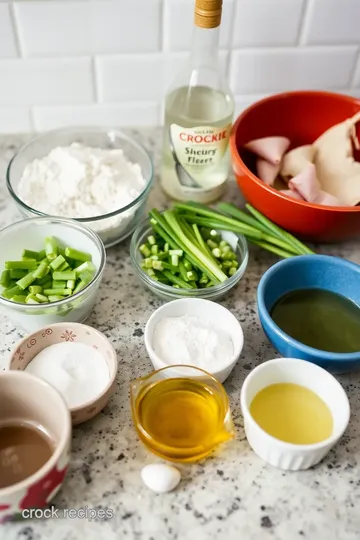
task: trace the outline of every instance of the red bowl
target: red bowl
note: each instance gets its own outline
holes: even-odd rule
[[[253,139],[269,136],[287,136],[291,142],[291,148],[312,143],[330,127],[354,115],[360,108],[360,101],[352,97],[321,91],[299,91],[277,94],[259,101],[248,108],[239,116],[233,127],[230,139],[230,145],[233,167],[237,182],[245,198],[256,208],[270,219],[285,229],[299,236],[315,241],[337,241],[360,235],[360,206],[352,207],[334,207],[318,205],[291,199],[266,184],[253,173],[255,162],[254,156],[242,149],[245,144]]]

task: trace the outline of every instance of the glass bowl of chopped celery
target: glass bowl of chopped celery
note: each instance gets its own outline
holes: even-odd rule
[[[152,160],[147,150],[132,137],[115,128],[88,126],[56,129],[39,135],[23,146],[13,157],[9,163],[6,176],[7,188],[20,213],[26,217],[43,217],[54,216],[73,219],[89,227],[99,235],[107,248],[120,242],[130,235],[144,218],[146,204],[154,176]]]
[[[99,236],[89,228],[73,220],[51,217],[47,218],[32,218],[17,222],[0,230],[0,243],[2,248],[0,254],[0,307],[14,324],[29,333],[57,322],[82,322],[88,317],[95,303],[106,260],[105,248]]]
[[[130,257],[137,274],[143,283],[155,294],[165,300],[170,300],[184,297],[203,298],[211,300],[219,299],[237,284],[244,274],[248,263],[248,247],[245,237],[231,232],[193,226],[191,230],[182,223],[182,231],[176,231],[177,221],[173,222],[173,218],[177,219],[175,213],[168,211],[171,224],[170,229],[161,214],[154,209],[150,214],[150,219],[145,220],[135,231],[132,237],[130,248]]]

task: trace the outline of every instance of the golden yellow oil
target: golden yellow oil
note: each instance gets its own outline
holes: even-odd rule
[[[137,397],[134,409],[134,417],[137,429],[140,437],[150,450],[163,457],[175,461],[193,461],[206,456],[219,443],[232,437],[224,428],[224,407],[222,399],[210,386],[203,382],[187,378],[171,378],[158,381],[143,390]]]
[[[300,385],[289,383],[278,383],[264,388],[256,394],[250,406],[250,413],[259,426],[269,434],[280,440],[295,444],[312,444],[320,442],[326,439],[332,434],[333,426],[333,418],[330,410],[323,400],[313,391]]]

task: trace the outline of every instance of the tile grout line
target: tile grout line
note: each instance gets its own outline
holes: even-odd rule
[[[15,6],[13,2],[12,2],[8,4],[8,5],[11,23],[14,36],[14,38],[16,50],[18,57],[23,58],[24,56],[21,43],[19,27],[21,26],[18,23],[17,17],[16,15]]]
[[[33,132],[37,132],[37,130],[34,113],[34,105],[31,105],[28,109],[29,118],[31,127]]]
[[[304,3],[301,15],[299,29],[296,42],[296,46],[300,48],[305,45],[306,35],[310,21],[311,7],[313,3],[313,0],[304,0]]]
[[[98,75],[97,64],[96,60],[96,56],[92,53],[90,58],[91,66],[91,77],[93,85],[93,92],[94,104],[98,104],[100,103],[99,98]]]
[[[166,13],[167,9],[165,3],[166,5],[166,0],[162,0],[161,3],[161,11],[159,25],[159,38],[160,52],[165,53],[163,52],[167,52],[166,42],[165,37],[165,25],[166,27],[165,21]]]
[[[355,56],[354,65],[351,72],[349,79],[349,83],[350,89],[354,89],[356,88],[355,84],[355,80],[358,70],[358,66],[360,66],[360,47],[358,47],[358,50]]]
[[[168,54],[168,48],[166,45],[166,37],[165,32],[166,24],[166,20],[168,6],[166,4],[166,0],[162,0],[161,6],[160,27],[160,52],[161,56]],[[158,125],[163,125],[164,111],[164,100],[165,96],[163,96],[157,101],[158,105]],[[165,88],[165,93],[167,90]]]
[[[229,86],[230,84],[230,67],[232,66],[232,62],[234,47],[233,48],[235,29],[235,20],[237,13],[237,1],[235,0],[232,3],[232,15],[230,31],[230,42],[228,46],[228,55],[226,65],[226,75]]]

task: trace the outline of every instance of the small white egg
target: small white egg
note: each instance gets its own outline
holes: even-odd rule
[[[166,493],[173,490],[179,484],[181,477],[179,470],[174,467],[168,465],[162,464],[151,464],[144,467],[141,472],[141,476],[144,483],[148,488],[155,492],[160,493]]]

